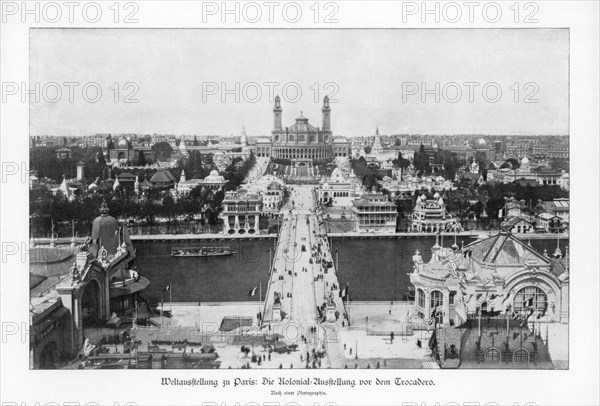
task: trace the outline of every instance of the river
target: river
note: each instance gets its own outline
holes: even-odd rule
[[[234,240],[215,242],[134,242],[137,252],[136,265],[141,268],[142,274],[150,279],[151,283],[145,292],[146,298],[152,302],[159,302],[164,288],[170,283],[172,302],[224,302],[258,300],[259,290],[255,297],[249,297],[249,292],[253,287],[262,285],[262,296],[266,292],[269,264],[269,247],[273,247],[273,239],[259,240]],[[395,239],[360,239],[354,238],[334,239],[333,250],[339,249],[339,262],[338,277],[341,287],[348,283],[352,299],[361,301],[384,300],[399,300],[410,284],[408,273],[412,271],[412,257],[417,248],[425,261],[429,261],[432,247],[435,243],[435,237],[415,237]],[[171,257],[171,247],[198,246],[229,246],[237,255],[208,258],[196,257]],[[551,255],[556,247],[556,239],[542,240],[531,240],[531,245],[540,252],[547,250]],[[560,240],[560,247],[563,252],[569,240]],[[454,241],[451,237],[443,242],[445,246],[451,245]],[[169,299],[168,292],[163,296],[166,303]],[[464,239],[466,245],[473,239]]]

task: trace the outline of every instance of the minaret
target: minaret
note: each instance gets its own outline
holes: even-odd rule
[[[322,129],[325,133],[326,132],[330,131],[330,118],[331,109],[329,103],[329,97],[325,96],[323,101],[322,116]]]
[[[241,143],[242,147],[247,145],[247,137],[245,125],[242,126],[241,137]]]
[[[273,111],[274,113],[274,131],[281,131],[282,129],[282,110],[281,106],[280,97],[277,95],[275,98],[275,102]]]
[[[140,176],[136,177],[134,184],[134,190],[136,195],[139,194],[140,186],[139,177]]]

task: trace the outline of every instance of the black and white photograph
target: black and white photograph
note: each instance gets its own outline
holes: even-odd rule
[[[49,374],[55,381],[95,382],[110,391],[109,374],[118,374],[132,405],[143,384],[162,395],[177,389],[230,391],[226,399],[240,401],[244,385],[278,404],[366,404],[399,404],[395,394],[405,386],[429,392],[426,403],[466,376],[476,386],[517,376],[518,385],[535,382],[537,373],[557,383],[564,374],[587,374],[586,390],[565,404],[592,404],[598,372],[582,372],[582,359],[597,365],[598,128],[598,60],[598,37],[584,41],[562,2],[483,3],[483,8],[451,2],[376,2],[376,12],[359,2],[186,2],[177,13],[164,2],[81,3],[2,2],[3,30],[23,23],[21,77],[2,77],[3,121],[10,121],[13,103],[25,114],[17,132],[2,131],[3,358],[12,340],[22,346],[16,364],[23,374]],[[559,404],[539,387],[535,397],[520,390],[491,404]],[[588,15],[583,31],[598,33],[598,3],[582,3],[577,15]],[[182,21],[137,24],[148,14],[153,22],[164,9]],[[13,305],[28,310],[23,322],[4,312]],[[182,394],[175,403],[199,402]],[[18,284],[20,295],[4,293]]]

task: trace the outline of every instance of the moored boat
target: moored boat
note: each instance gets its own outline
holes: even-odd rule
[[[224,256],[237,254],[228,247],[174,247],[171,251],[171,256],[182,257],[203,257]]]

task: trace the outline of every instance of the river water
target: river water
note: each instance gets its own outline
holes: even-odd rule
[[[181,242],[134,242],[137,252],[136,265],[141,268],[142,274],[150,279],[151,283],[145,292],[145,297],[152,302],[160,302],[164,287],[171,285],[172,302],[221,302],[258,300],[259,292],[253,297],[249,297],[249,290],[262,284],[262,294],[264,298],[268,280],[269,248],[274,246],[274,239],[260,240],[234,240],[214,242],[201,241]],[[334,239],[333,252],[337,249],[339,258],[338,277],[341,287],[348,283],[352,299],[361,301],[382,300],[399,300],[411,285],[407,273],[412,272],[412,257],[417,248],[427,262],[431,256],[431,248],[435,243],[435,237],[412,237],[396,239],[360,239],[354,238]],[[237,255],[210,258],[194,257],[188,258],[171,256],[171,248],[181,246],[229,246]],[[540,252],[547,250],[549,254],[553,253],[557,244],[555,239],[543,240],[531,240],[531,245]],[[560,240],[560,247],[563,252],[569,240]],[[453,237],[444,240],[444,246],[453,245]],[[169,301],[169,293],[164,293],[165,302]],[[465,244],[474,240],[465,238]]]

